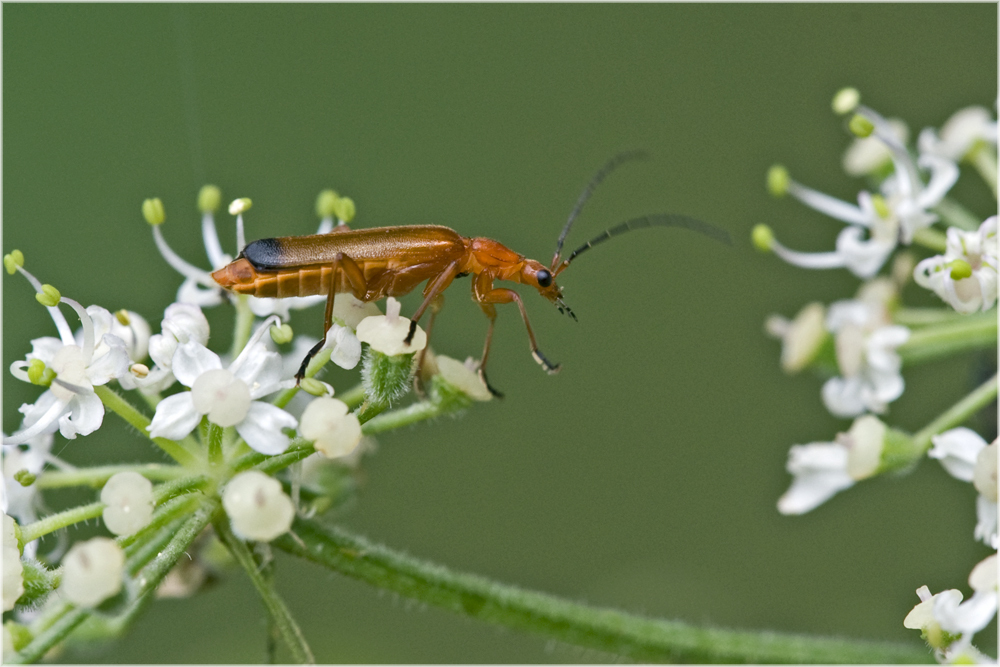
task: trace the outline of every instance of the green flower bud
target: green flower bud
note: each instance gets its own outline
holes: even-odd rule
[[[848,128],[854,135],[862,138],[870,136],[874,129],[873,123],[863,116],[859,114],[855,114],[848,123]]]
[[[197,199],[197,205],[199,210],[203,213],[213,212],[217,210],[221,202],[221,191],[217,186],[211,185],[205,185],[199,191]]]
[[[774,237],[773,232],[770,227],[764,224],[756,224],[752,230],[751,239],[754,246],[759,250],[763,252],[770,252],[774,241]]]
[[[787,193],[790,183],[790,177],[789,173],[785,167],[781,165],[774,165],[769,170],[767,176],[767,188],[771,195],[778,198],[782,197]]]
[[[4,256],[4,265],[6,270],[9,275],[16,273],[18,267],[23,267],[24,263],[24,258],[23,253],[19,250],[15,249],[10,253]]]
[[[300,389],[314,396],[324,396],[328,394],[327,389],[327,385],[321,381],[311,378],[303,378],[299,384]]]
[[[21,469],[15,473],[13,477],[21,486],[26,487],[30,486],[36,481],[36,476],[28,471],[27,469]]]
[[[162,201],[158,198],[145,199],[142,205],[142,213],[147,223],[154,226],[162,224],[165,220],[165,211]]]
[[[860,94],[857,89],[850,87],[846,87],[837,92],[834,97],[832,103],[832,108],[835,113],[839,115],[843,115],[852,112],[858,105],[860,101]]]
[[[337,200],[335,204],[335,212],[338,219],[343,221],[346,223],[351,221],[354,217],[356,213],[356,206],[352,199],[346,197],[342,197]]]
[[[971,265],[967,261],[960,259],[954,259],[948,265],[951,270],[951,279],[958,280],[968,278],[972,275]]]
[[[24,592],[18,600],[18,605],[30,605],[41,600],[55,589],[60,582],[61,576],[58,572],[49,570],[41,563],[32,559],[24,559],[22,563]]]
[[[290,325],[286,324],[276,325],[272,325],[269,331],[272,339],[277,345],[285,344],[291,341],[293,337],[293,331]]]
[[[42,286],[42,292],[35,295],[38,302],[47,307],[55,307],[60,301],[61,295],[58,289],[51,285],[47,284]]]
[[[337,193],[331,189],[325,189],[318,194],[315,207],[316,213],[320,218],[333,217],[336,213],[337,202],[339,198]]]

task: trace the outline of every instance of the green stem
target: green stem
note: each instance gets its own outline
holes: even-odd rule
[[[501,584],[476,575],[451,572],[445,568],[395,551],[339,529],[327,529],[309,520],[297,519],[292,529],[298,540],[285,533],[271,544],[340,573],[410,598],[492,623],[531,632],[560,641],[614,653],[640,662],[779,663],[874,663],[929,662],[929,655],[922,646],[844,640],[762,632],[736,631],[699,627],[679,622],[646,618],[609,609],[594,608],[553,596]]]
[[[95,386],[94,390],[106,408],[114,412],[144,435],[149,437],[147,429],[150,423],[149,419],[119,395],[107,386]],[[196,464],[197,458],[181,444],[165,438],[149,438],[174,460],[185,466],[192,466]]]
[[[234,326],[234,335],[231,350],[231,358],[235,360],[249,340],[252,332],[252,327],[255,317],[249,306],[248,299],[245,295],[239,295],[236,299],[236,320]]]
[[[198,497],[190,493],[174,498],[164,503],[157,508],[149,524],[131,535],[123,536],[118,538],[118,543],[129,554],[142,548],[141,545],[133,549],[129,548],[134,544],[139,543],[147,544],[151,539],[155,541],[157,532],[164,526],[192,512],[199,501]],[[168,539],[176,531],[166,531]]]
[[[269,475],[273,475],[277,472],[293,464],[306,458],[316,452],[311,442],[303,446],[297,446],[288,450],[282,454],[264,458],[262,461],[253,465],[254,468]]]
[[[998,197],[998,172],[997,155],[995,149],[984,141],[980,141],[976,147],[967,155],[967,159],[973,164],[991,189],[995,199]],[[978,225],[972,229],[978,229]]]
[[[62,641],[90,615],[90,610],[76,608],[69,603],[65,603],[54,623],[35,636],[29,644],[12,656],[4,655],[4,661],[13,664],[23,664],[36,662],[42,659],[51,648]]]
[[[223,450],[222,446],[224,433],[224,428],[216,424],[209,422],[208,429],[208,459],[211,466],[219,466],[223,461]]]
[[[994,376],[939,416],[913,437],[915,446],[921,451],[926,451],[931,445],[931,437],[959,425],[975,413],[996,399],[998,390],[997,375]]]
[[[189,474],[188,470],[178,466],[158,464],[138,464],[136,465],[114,465],[66,470],[46,471],[39,475],[35,483],[37,487],[42,489],[84,486],[100,487],[113,475],[122,472],[136,472],[153,481],[171,480]]]
[[[291,652],[295,661],[300,664],[314,664],[315,660],[300,629],[282,600],[277,594],[268,578],[262,574],[247,545],[233,534],[226,519],[216,520],[214,526],[217,534],[246,572],[254,585],[281,637]]]
[[[106,504],[99,502],[89,504],[69,509],[49,516],[21,527],[22,544],[27,544],[47,534],[74,524],[101,516]]]
[[[930,228],[924,228],[916,231],[913,237],[913,243],[939,253],[944,252],[947,246],[946,241],[946,235],[942,232],[936,229]]]
[[[937,205],[932,209],[941,216],[946,224],[957,227],[966,231],[973,231],[979,228],[981,221],[967,209],[959,203],[946,197]]]
[[[911,364],[947,356],[966,350],[997,346],[997,315],[995,311],[966,316],[954,321],[912,331],[908,341],[896,349],[904,364]]]
[[[336,396],[340,400],[347,404],[349,408],[353,409],[360,405],[364,401],[365,395],[365,391],[363,383],[360,383],[355,386]]]
[[[918,327],[959,321],[966,317],[950,308],[911,308],[903,307],[895,310],[892,314],[893,323],[910,327]]]
[[[376,414],[363,422],[362,432],[366,435],[374,435],[436,417],[443,413],[439,404],[429,401],[419,401],[404,408],[381,414]]]

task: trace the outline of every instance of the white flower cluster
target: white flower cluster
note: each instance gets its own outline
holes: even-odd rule
[[[25,358],[10,365],[13,377],[43,388],[36,402],[23,404],[20,428],[3,433],[1,502],[4,515],[4,607],[18,621],[39,616],[36,610],[52,601],[89,609],[135,603],[149,592],[141,560],[200,553],[196,542],[169,549],[180,521],[191,518],[198,501],[220,502],[238,539],[268,542],[289,531],[297,514],[310,515],[342,500],[361,453],[373,448],[363,443],[361,410],[372,401],[366,386],[339,400],[330,385],[307,376],[298,383],[295,377],[304,355],[317,341],[295,336],[286,322],[290,309],[325,302],[325,297],[258,299],[226,295],[206,272],[186,262],[169,248],[159,227],[166,218],[161,201],[146,200],[142,210],[165,260],[185,277],[175,302],[166,307],[156,335],[140,314],[124,310],[113,313],[96,304],[86,308],[25,271],[23,254],[16,250],[3,258],[6,271],[23,275],[48,310],[58,335],[34,339]],[[399,372],[398,395],[407,391],[428,337],[418,326],[410,344],[404,344],[411,322],[400,315],[400,303],[390,297],[385,317],[375,304],[338,294],[332,312],[333,322],[319,351],[344,370],[359,367],[364,347]],[[92,434],[103,425],[106,408],[116,412],[174,460],[174,464],[124,465],[78,469],[52,454],[56,431],[69,440]],[[426,400],[422,419],[492,398],[470,363],[464,365],[426,350],[434,388],[449,387],[453,401],[446,406],[438,391]],[[231,302],[236,306],[235,351],[227,357],[209,349],[210,325],[201,308]],[[48,517],[41,488],[71,485],[101,487],[100,502]],[[232,259],[222,251],[213,217],[221,198],[217,188],[206,186],[199,195],[205,249],[213,269],[223,267]],[[39,537],[99,515],[110,534],[69,545],[64,535],[47,553],[39,553]],[[317,203],[321,233],[342,230],[355,213],[353,201],[324,190]],[[5,625],[5,657],[33,634],[16,623]],[[163,570],[158,595],[188,595],[198,584],[179,585]],[[250,199],[238,199],[229,208],[236,217],[238,245],[243,247],[243,215],[250,207]],[[111,387],[115,382],[154,409],[148,418]],[[71,307],[81,324],[75,334],[59,306]],[[191,561],[204,582],[209,565]],[[291,343],[292,352],[281,355],[273,344]],[[306,466],[288,469],[307,456]],[[204,523],[189,538],[204,534]],[[61,477],[52,485],[37,482]]]
[[[777,242],[771,229],[760,224],[752,234],[756,246],[802,268],[845,268],[864,281],[853,299],[807,305],[791,320],[775,315],[767,319],[766,330],[782,342],[781,367],[790,374],[809,368],[828,376],[820,391],[824,405],[835,417],[855,419],[849,429],[829,441],[792,446],[787,465],[793,483],[777,504],[781,514],[805,514],[859,481],[885,472],[910,470],[925,455],[938,460],[953,477],[974,485],[977,492],[975,539],[997,550],[997,441],[989,444],[973,430],[958,425],[996,396],[996,377],[914,436],[891,427],[878,418],[904,393],[903,365],[977,347],[996,347],[996,315],[975,315],[993,309],[997,300],[997,217],[977,218],[946,196],[959,177],[959,163],[974,165],[996,196],[997,122],[984,107],[961,109],[938,130],[923,129],[914,149],[907,146],[909,131],[899,119],[887,120],[870,108],[860,106],[857,90],[845,89],[833,100],[837,113],[855,113],[848,125],[858,137],[844,155],[843,166],[850,175],[866,177],[873,187],[859,191],[856,206],[795,182],[783,167],[771,168],[767,186],[777,196],[787,195],[845,224],[833,252],[809,253],[794,251]],[[964,603],[960,591],[950,590],[932,596],[925,586],[918,591],[921,602],[905,620],[906,627],[920,629],[940,661],[950,663],[986,660],[971,644],[973,636],[987,626],[997,613],[997,563],[995,553],[974,568],[969,583],[975,593]],[[902,288],[910,278],[942,299],[948,308],[906,308],[901,302]],[[896,253],[902,246],[922,247],[938,253],[917,261],[910,250]],[[878,275],[888,265],[887,275]]]

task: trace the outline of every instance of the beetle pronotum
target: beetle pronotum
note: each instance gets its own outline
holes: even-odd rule
[[[352,230],[343,225],[326,234],[261,239],[248,244],[234,261],[211,275],[220,286],[239,294],[277,298],[327,294],[323,339],[305,357],[296,376],[301,381],[309,361],[322,347],[331,324],[335,294],[349,292],[364,303],[406,294],[426,280],[423,302],[414,313],[406,343],[412,339],[418,320],[435,299],[457,278],[472,274],[472,296],[489,320],[479,372],[490,391],[499,396],[486,380],[485,372],[496,315],[495,304],[516,302],[527,330],[532,356],[550,375],[560,369],[540,352],[521,296],[510,288],[493,287],[498,279],[532,286],[564,313],[577,318],[565,303],[555,280],[576,257],[596,245],[625,232],[655,226],[675,226],[689,229],[730,244],[729,233],[688,216],[669,214],[648,215],[628,220],[603,232],[572,252],[564,261],[561,255],[563,243],[580,211],[596,186],[620,163],[643,156],[641,152],[627,152],[614,156],[595,174],[579,198],[558,239],[553,259],[548,267],[515,252],[495,240],[481,237],[464,237],[448,227],[433,225],[402,226]]]

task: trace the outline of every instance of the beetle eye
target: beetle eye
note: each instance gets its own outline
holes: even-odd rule
[[[538,284],[542,287],[549,287],[552,283],[552,277],[549,271],[542,269],[536,273],[536,277]]]

